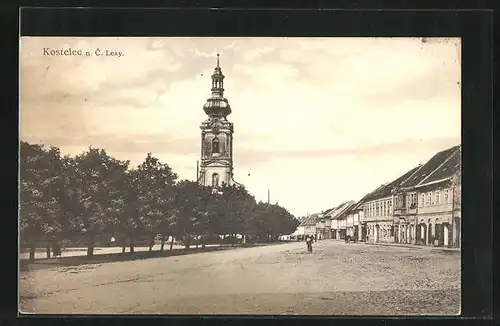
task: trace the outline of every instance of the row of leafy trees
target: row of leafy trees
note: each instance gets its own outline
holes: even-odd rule
[[[216,190],[201,186],[194,182],[179,179],[168,165],[149,154],[141,165],[130,169],[130,162],[116,159],[108,155],[105,150],[93,148],[77,156],[62,156],[57,147],[46,148],[42,145],[20,142],[20,229],[21,239],[30,249],[30,260],[34,259],[36,247],[43,242],[47,245],[53,242],[84,237],[87,245],[87,255],[92,257],[97,237],[115,237],[121,241],[123,253],[127,243],[132,253],[138,237],[148,237],[151,251],[158,234],[162,239],[160,251],[164,249],[165,239],[179,239],[188,247],[195,240],[202,245],[221,235],[242,235],[245,239],[276,240],[279,235],[292,233],[299,223],[285,208],[256,201],[243,187],[224,186]]]

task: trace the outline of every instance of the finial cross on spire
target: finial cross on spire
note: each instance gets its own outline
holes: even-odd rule
[[[219,63],[219,53],[217,53],[217,68],[220,68]]]

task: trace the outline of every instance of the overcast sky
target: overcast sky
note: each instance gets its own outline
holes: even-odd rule
[[[20,139],[60,147],[63,154],[78,154],[91,146],[106,149],[111,156],[139,165],[149,151],[172,167],[182,178],[194,180],[200,153],[200,124],[206,117],[202,107],[210,95],[211,75],[216,63],[216,52],[220,51],[220,63],[225,77],[225,95],[234,111],[228,118],[235,125],[234,146],[235,180],[245,184],[257,200],[267,200],[267,188],[271,190],[271,201],[284,206],[297,216],[318,212],[349,200],[357,200],[383,183],[391,181],[418,164],[426,161],[436,152],[459,144],[461,139],[460,84],[461,77],[459,39],[434,39],[342,38],[50,38],[26,37],[21,40]],[[91,57],[44,55],[43,48],[59,49],[69,47],[93,53]],[[97,49],[124,52],[122,57],[94,56]]]

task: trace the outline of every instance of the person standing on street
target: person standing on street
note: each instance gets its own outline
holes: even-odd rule
[[[306,242],[307,248],[309,253],[312,253],[312,247],[313,237],[308,235],[307,237],[306,235]]]

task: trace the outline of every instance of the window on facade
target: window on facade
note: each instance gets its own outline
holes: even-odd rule
[[[444,192],[444,202],[445,204],[448,203],[449,197],[448,199],[449,194],[448,193],[448,189],[445,189]]]
[[[425,195],[423,194],[421,194],[420,199],[420,206],[423,207],[424,205]]]
[[[427,205],[431,205],[432,203],[432,193],[429,192],[427,195]]]
[[[394,226],[391,226],[390,229],[390,235],[391,237],[394,236]]]
[[[440,192],[438,189],[436,192],[436,197],[435,202],[436,204],[440,204]]]
[[[212,152],[215,153],[219,153],[219,141],[217,137],[215,137],[212,141]]]
[[[412,197],[411,201],[411,205],[412,207],[410,208],[416,208],[417,204],[417,194],[412,194],[411,197]]]

